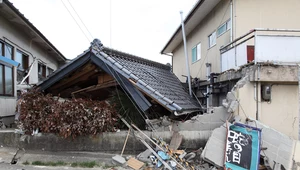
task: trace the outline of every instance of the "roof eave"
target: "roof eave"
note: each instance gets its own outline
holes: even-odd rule
[[[67,58],[65,58],[63,54],[46,38],[30,21],[26,18],[25,17],[12,3],[7,0],[2,0],[4,4],[8,6],[18,17],[26,23],[28,27],[34,31],[39,37],[55,51],[63,61],[64,62],[66,62]]]
[[[197,9],[202,5],[205,0],[201,0],[197,1],[197,2],[188,14],[184,20],[184,24],[186,24],[191,18],[194,14]],[[172,36],[164,47],[161,51],[160,53],[163,54],[169,54],[165,52],[166,49],[173,40],[174,39],[176,34],[178,34],[181,29],[181,25],[179,25],[175,32],[174,32]]]

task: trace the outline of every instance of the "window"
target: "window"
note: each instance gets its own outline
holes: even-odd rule
[[[38,63],[38,81],[41,81],[45,79],[46,77],[46,66],[44,64],[40,63]]]
[[[13,84],[14,86],[13,77],[13,69],[12,67],[1,64],[0,65],[0,95],[11,96],[15,95],[14,94],[14,89]],[[10,59],[13,59],[13,47],[5,43],[0,42],[0,55],[6,57]]]
[[[217,35],[218,37],[224,33],[228,30],[231,29],[231,20],[229,20],[223,24],[219,27],[217,31]]]
[[[23,79],[26,75],[26,71],[28,68],[28,55],[25,54],[18,50],[17,49],[15,57],[15,61],[20,63],[20,65],[17,69],[17,81],[19,82],[23,80]],[[26,79],[27,84],[28,83],[28,79]]]
[[[197,44],[193,49],[192,47],[192,63],[193,63],[201,59],[201,43]]]
[[[208,36],[209,42],[209,48],[214,47],[212,46],[216,45],[216,31],[214,32]]]
[[[47,68],[47,74],[46,72],[47,77],[53,73],[54,71],[54,70],[48,67]]]

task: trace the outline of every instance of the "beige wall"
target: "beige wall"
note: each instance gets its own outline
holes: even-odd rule
[[[294,29],[300,29],[299,15],[300,16],[300,0],[234,0],[234,21],[235,19],[234,25],[235,29],[233,29],[235,38],[240,36],[244,34],[250,30],[254,28],[271,28]]]
[[[221,36],[217,37],[217,41],[216,45],[209,49],[208,48],[208,36],[215,31],[221,25],[230,19],[230,11],[229,0],[223,0],[218,4],[194,30],[187,37],[187,47],[189,59],[191,75],[193,77],[200,77],[202,80],[206,78],[206,67],[205,63],[211,63],[213,72],[220,72],[220,51],[219,53],[220,46],[224,45],[230,42],[230,30],[229,30]],[[184,44],[180,44],[173,52],[173,71],[180,80],[184,82],[186,78],[180,75],[187,75],[183,45]],[[192,64],[192,55],[191,57],[192,48],[196,46],[199,43],[201,43],[201,59]]]
[[[253,28],[267,28],[300,29],[300,22],[297,22],[300,15],[300,0],[233,0],[233,29],[233,39],[243,35]],[[187,37],[187,46],[190,65],[191,75],[193,77],[199,77],[202,79],[206,79],[206,68],[205,63],[212,63],[212,72],[220,72],[220,55],[219,48],[224,45],[230,42],[230,31],[217,38],[217,45],[209,49],[208,48],[208,35],[218,28],[221,24],[230,19],[230,11],[229,0],[224,0],[219,3],[193,31]],[[173,71],[181,81],[185,81],[187,79],[180,75],[187,75],[184,53],[183,44],[180,44],[173,52]],[[191,60],[191,49],[201,41],[202,49],[201,59],[193,64]],[[248,42],[251,44],[254,42],[250,41]]]
[[[286,135],[298,141],[298,127],[299,123],[298,116],[299,105],[298,85],[292,85],[274,84],[272,87],[272,93],[271,91],[272,98],[271,102],[261,101],[260,88],[260,82],[258,85],[258,116],[259,114],[258,120],[262,123],[273,128]],[[253,119],[257,118],[256,117],[256,106],[254,82],[249,82],[237,91],[237,97],[240,101],[240,105],[234,114],[241,116],[245,121],[246,115]]]
[[[0,17],[0,40],[4,41],[13,46],[14,48],[14,53],[15,53],[17,49],[24,52],[24,53],[29,55],[29,65],[33,62],[33,58],[31,54],[35,57],[44,62],[49,67],[55,70],[59,67],[58,63],[47,51],[40,47],[39,43],[36,42],[29,38],[29,37],[23,32],[27,30],[22,30],[17,28],[8,21],[1,16]],[[14,115],[15,111],[16,89],[16,69],[14,69],[15,75],[14,77],[15,81],[14,80],[15,97],[6,97],[0,96],[0,116]],[[38,68],[37,61],[33,68],[29,78],[30,84],[37,83],[38,81]],[[7,41],[4,37],[10,40],[11,41]],[[29,53],[25,51],[29,51],[31,53]]]

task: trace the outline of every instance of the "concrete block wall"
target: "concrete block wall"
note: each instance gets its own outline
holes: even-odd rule
[[[12,131],[8,132],[0,132],[0,145],[7,147],[20,147],[29,150],[57,151],[95,151],[117,153],[121,153],[127,133],[127,131],[116,132],[112,133],[104,133],[94,136],[81,136],[74,139],[70,138],[63,138],[59,136],[52,134],[43,134],[36,136],[23,136],[16,134]],[[179,148],[190,150],[196,150],[202,147],[204,147],[207,141],[211,134],[211,131],[181,131],[180,134],[183,135],[183,140]],[[136,137],[131,134],[128,139],[127,144],[125,149],[125,153],[137,154],[146,149],[146,148]],[[155,132],[143,131],[150,137],[161,137],[165,142],[169,143],[172,136],[172,132],[168,131],[162,132]],[[24,141],[19,141],[21,137]],[[145,137],[140,134],[140,136]]]
[[[177,122],[173,124],[172,129],[172,130],[177,131],[183,131],[181,130],[190,131],[207,131],[207,130],[211,131],[219,127],[226,122],[226,121],[230,114],[227,111],[225,107],[222,106],[218,107],[214,107],[209,114],[198,115],[194,117],[190,120],[183,122]]]
[[[284,166],[285,169],[292,169],[293,165],[293,161],[294,152],[296,141],[289,137],[257,121],[254,121],[249,123],[250,125],[254,127],[261,128],[262,130],[261,136],[262,144],[261,142],[263,149],[264,147],[268,148],[266,150],[261,152],[262,157],[263,156],[267,156],[268,159],[271,166],[272,167],[273,167],[275,161],[276,165],[275,166],[280,166],[280,164]]]
[[[204,160],[209,162],[219,167],[223,167],[224,163],[224,159],[226,142],[226,137],[227,131],[226,124],[223,124],[222,126],[214,130],[211,136],[207,142],[205,149],[203,151],[201,156]]]

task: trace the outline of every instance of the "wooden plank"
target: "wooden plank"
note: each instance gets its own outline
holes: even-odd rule
[[[181,145],[182,139],[183,138],[181,134],[178,132],[174,132],[172,136],[172,137],[169,147],[171,151],[176,151],[179,147]]]
[[[154,141],[142,131],[135,125],[133,124],[130,125],[133,127],[146,137],[146,138],[158,148],[163,151],[165,151],[165,149],[163,148]],[[169,155],[172,160],[178,165],[179,165],[181,169],[186,170],[186,168],[181,165],[176,159]]]
[[[172,169],[169,164],[164,161],[148,143],[144,140],[137,134],[134,133],[137,139],[147,147],[147,149],[149,149],[152,153],[154,156],[162,162],[166,169],[171,170],[172,170]],[[135,131],[131,125],[124,119],[123,118],[119,113],[118,116],[126,126],[134,132],[135,132]]]
[[[118,85],[118,84],[117,82],[113,80],[114,81],[104,83],[102,84],[94,85],[78,90],[71,93],[74,94],[82,92],[88,92],[97,90],[109,87]]]
[[[144,165],[144,163],[134,158],[130,158],[127,162],[127,165],[132,168],[136,170],[137,170],[141,169]]]
[[[110,81],[114,80],[114,78],[108,74],[107,73],[103,73],[99,75],[98,78],[98,84],[100,84]]]
[[[57,84],[52,87],[53,89],[63,86],[68,86],[66,85],[71,84],[75,82],[78,82],[78,79],[81,77],[87,78],[87,76],[88,78],[87,73],[89,76],[96,73],[94,70],[96,67],[93,65],[88,65],[84,67],[78,71],[74,72],[71,76],[62,80]]]

